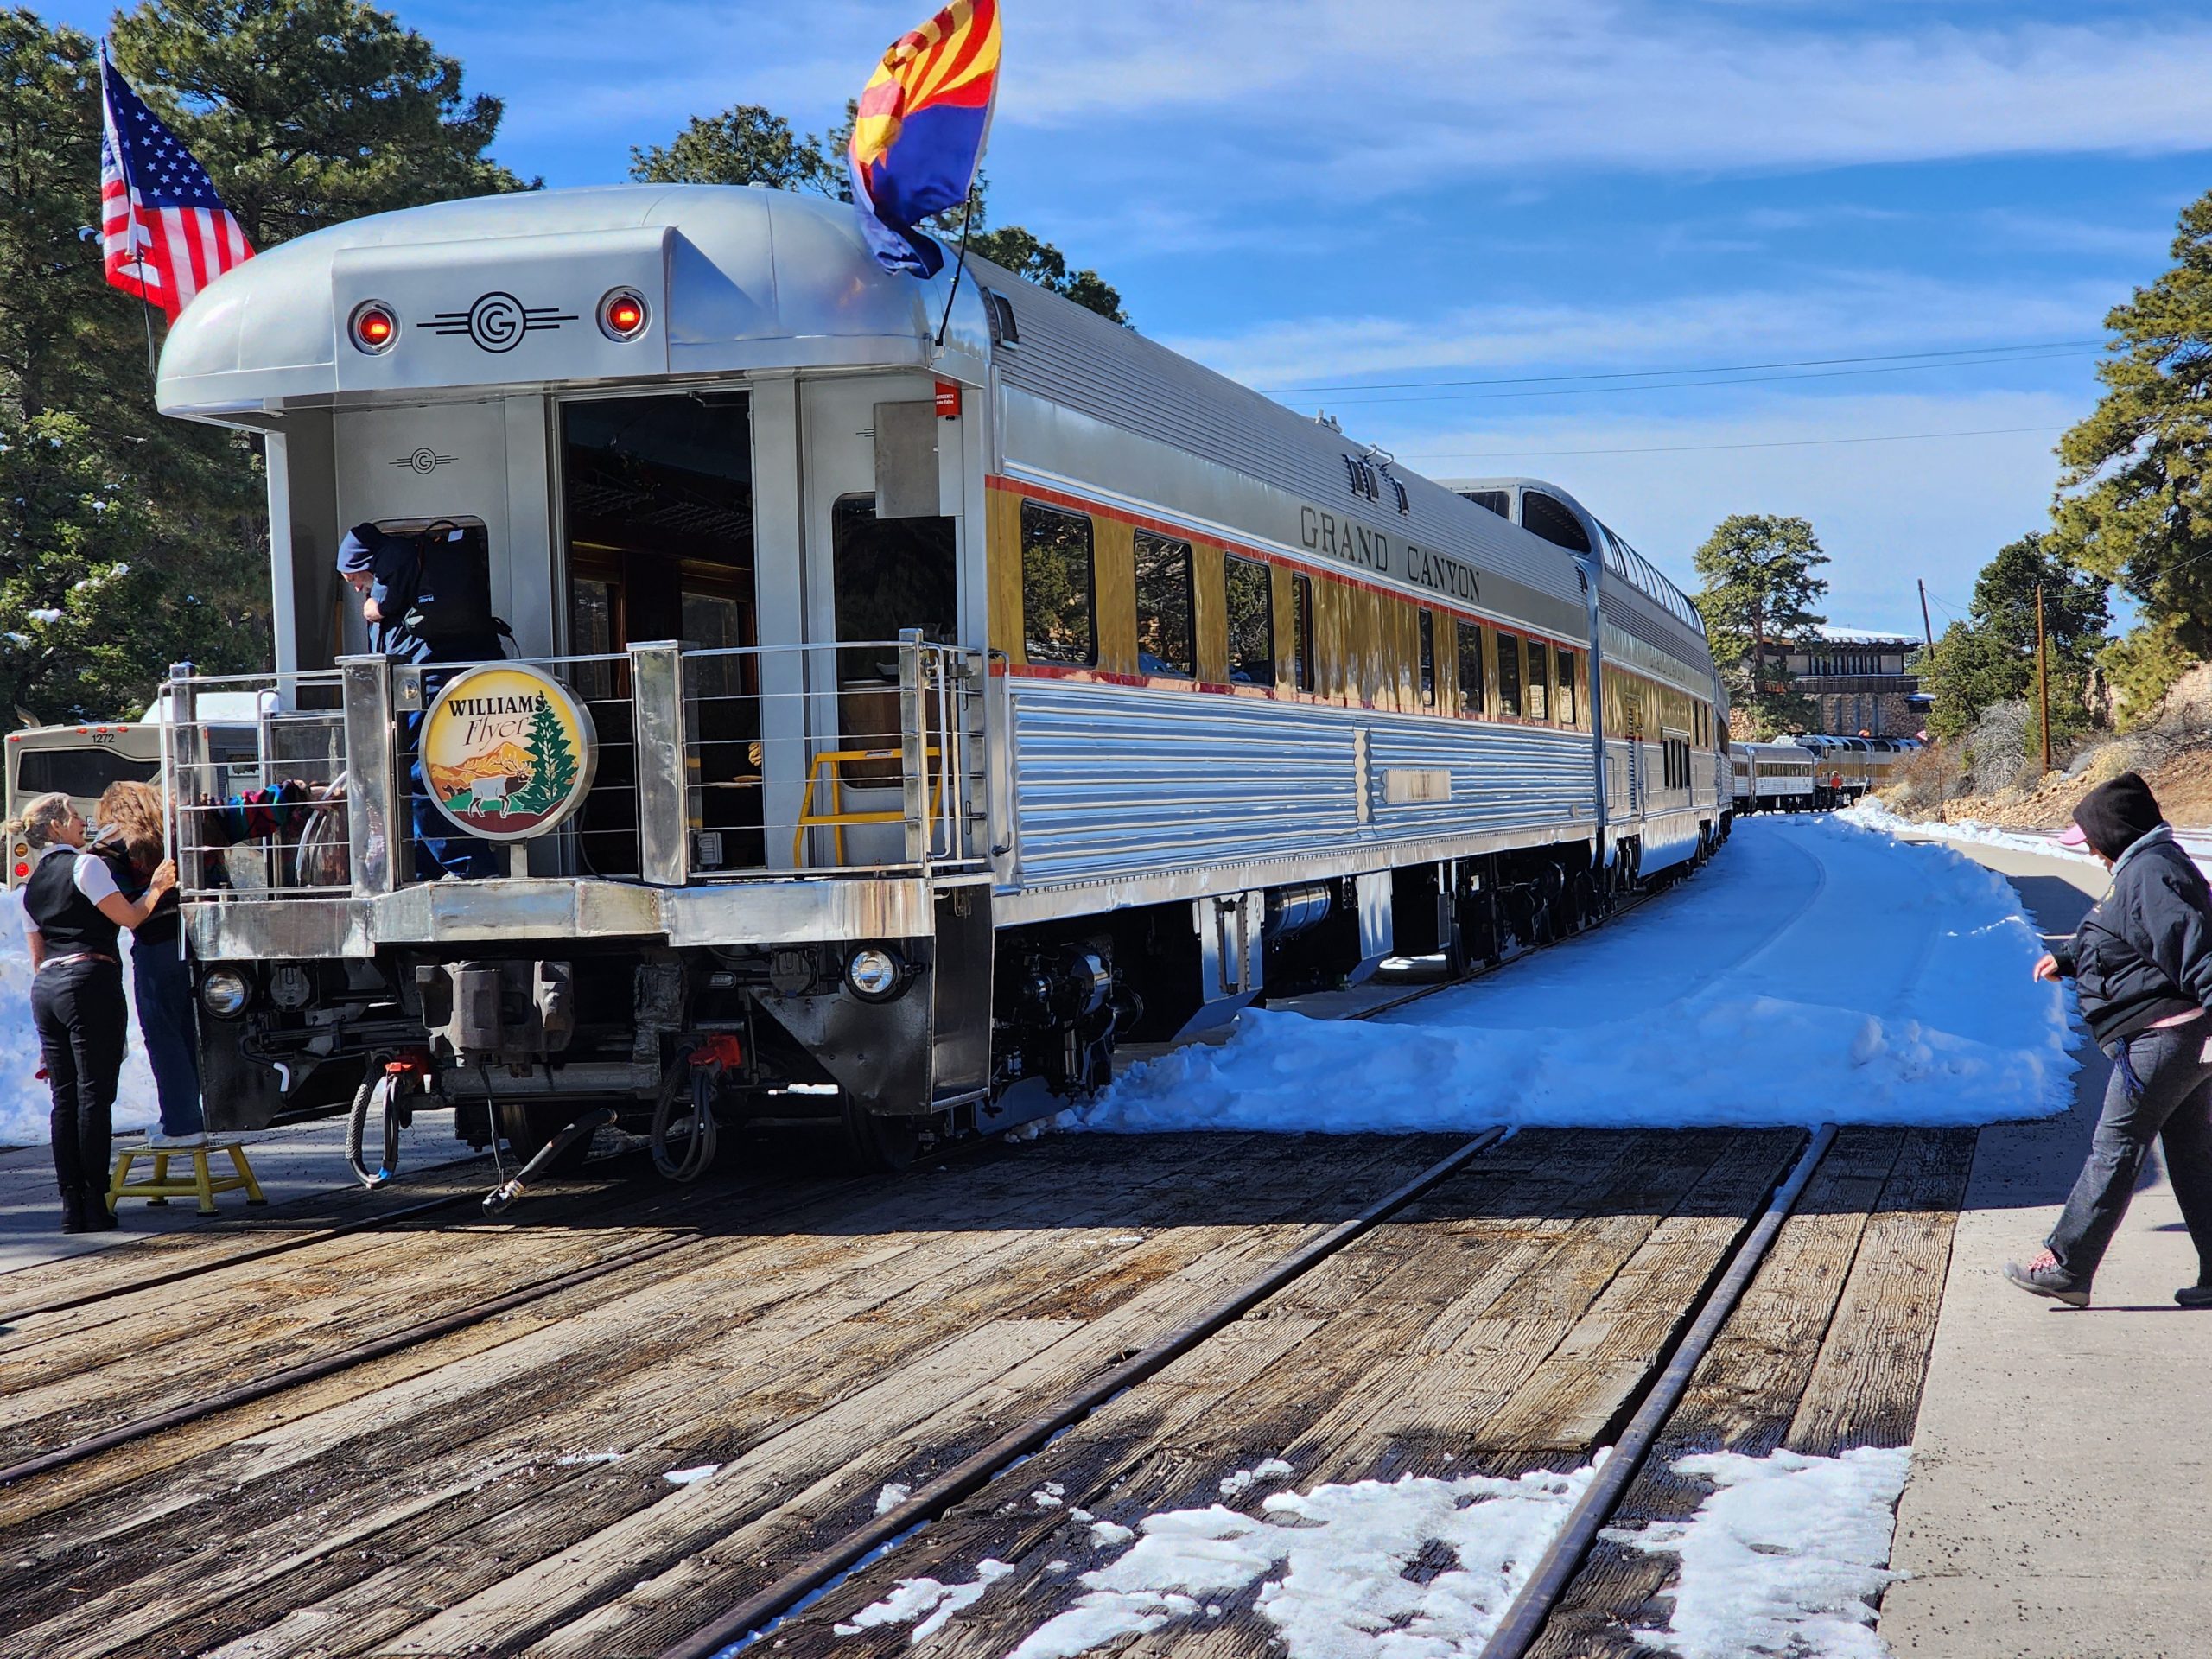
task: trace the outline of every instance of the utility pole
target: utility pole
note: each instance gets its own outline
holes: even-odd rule
[[[1925,588],[1924,579],[1916,579],[1923,619],[1923,633],[1926,645],[1932,651],[1932,626],[1929,620],[1929,606]]]
[[[2042,734],[2042,772],[2047,775],[2052,768],[2046,645],[2044,622],[2044,586],[2039,582],[2036,590],[2037,618],[2037,662]]]

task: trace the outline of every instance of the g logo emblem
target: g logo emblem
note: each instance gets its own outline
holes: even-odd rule
[[[480,349],[492,353],[504,353],[520,343],[527,327],[524,306],[513,296],[493,290],[477,298],[467,315],[467,333]]]
[[[425,448],[415,450],[408,459],[407,463],[417,474],[427,474],[434,471],[444,458],[438,455],[432,450]]]

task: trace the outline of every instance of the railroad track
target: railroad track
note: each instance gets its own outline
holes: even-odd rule
[[[0,1293],[0,1322],[22,1321],[177,1286],[204,1276],[452,1211],[465,1211],[482,1196],[473,1184],[461,1190],[275,1238],[239,1249],[223,1249],[200,1260],[87,1288],[68,1290],[28,1301],[10,1302]],[[1400,995],[1344,1016],[1357,1020],[1370,1020],[1442,991],[1470,984],[1567,941],[1563,938],[1522,949],[1498,963],[1482,966],[1456,979],[1414,985]],[[264,1218],[232,1229],[209,1230],[194,1244],[213,1234],[229,1241],[280,1230],[284,1223]],[[424,1173],[448,1180],[490,1162],[486,1159],[437,1166]],[[1618,919],[1657,896],[1656,891],[1634,896],[1618,906],[1610,919]],[[0,1468],[0,1485],[16,1477],[12,1471]],[[72,1262],[71,1272],[80,1274],[89,1263]]]
[[[885,1459],[851,1459],[828,1487],[799,1475],[771,1479],[761,1502],[714,1500],[720,1481],[699,1488],[706,1513],[679,1526],[666,1488],[622,1487],[613,1452],[553,1460],[551,1471],[512,1447],[486,1459],[482,1413],[445,1429],[409,1419],[405,1449],[359,1474],[370,1485],[396,1470],[402,1490],[387,1503],[348,1497],[365,1514],[334,1529],[327,1550],[350,1549],[361,1535],[397,1535],[418,1525],[423,1505],[470,1513],[467,1492],[485,1485],[484,1467],[501,1469],[523,1503],[563,1524],[573,1510],[586,1533],[584,1571],[569,1575],[576,1545],[549,1537],[552,1548],[539,1567],[486,1580],[480,1570],[403,1599],[418,1607],[440,1605],[447,1593],[459,1605],[410,1640],[410,1645],[483,1646],[506,1651],[542,1642],[549,1653],[705,1652],[804,1609],[810,1599],[834,1599],[862,1559],[903,1535],[909,1542],[867,1572],[880,1576],[980,1504],[999,1505],[1009,1466],[1073,1442],[1124,1407],[1194,1368],[1206,1372],[1258,1330],[1287,1328],[1306,1316],[1283,1312],[1315,1300],[1336,1311],[1365,1311],[1339,1282],[1392,1284],[1387,1270],[1408,1238],[1430,1233],[1436,1216],[1464,1217],[1505,1241],[1527,1230],[1527,1217],[1573,1210],[1560,1192],[1555,1166],[1563,1150],[1585,1163],[1586,1217],[1595,1232],[1618,1231],[1623,1214],[1649,1214],[1659,1224],[1624,1256],[1625,1238],[1605,1245],[1606,1277],[1570,1249],[1548,1271],[1580,1273],[1597,1306],[1623,1275],[1648,1272],[1659,1255],[1680,1258],[1660,1316],[1638,1336],[1637,1382],[1598,1403],[1609,1433],[1675,1360],[1684,1332],[1738,1262],[1746,1279],[1754,1262],[1743,1254],[1760,1226],[1759,1207],[1778,1185],[1789,1187],[1802,1136],[1713,1134],[1631,1137],[1636,1145],[1606,1148],[1603,1137],[1549,1135],[1501,1144],[1500,1136],[1332,1144],[1329,1167],[1318,1171],[1279,1137],[1216,1137],[1165,1178],[1126,1144],[1102,1154],[1099,1143],[1009,1157],[963,1171],[962,1190],[997,1183],[974,1208],[987,1227],[1008,1230],[996,1248],[873,1245],[879,1234],[903,1240],[929,1211],[926,1173],[896,1183],[847,1182],[792,1194],[748,1218],[750,1231],[687,1233],[645,1241],[561,1271],[536,1273],[494,1294],[425,1318],[403,1320],[371,1339],[261,1371],[185,1405],[139,1412],[123,1421],[35,1450],[0,1475],[0,1548],[25,1548],[24,1565],[63,1569],[37,1594],[26,1579],[25,1629],[38,1631],[36,1652],[60,1655],[198,1649],[235,1637],[263,1614],[239,1611],[238,1594],[268,1593],[276,1630],[262,1650],[283,1651],[296,1622],[355,1605],[343,1588],[306,1607],[287,1606],[302,1552],[273,1552],[254,1567],[224,1561],[230,1551],[203,1551],[208,1563],[224,1563],[229,1574],[162,1597],[188,1648],[133,1647],[130,1634],[83,1623],[93,1615],[64,1605],[86,1599],[81,1575],[67,1596],[69,1544],[52,1545],[80,1515],[101,1542],[91,1552],[133,1597],[151,1587],[127,1576],[135,1534],[176,1500],[151,1503],[146,1490],[212,1460],[199,1483],[205,1490],[241,1490],[235,1478],[293,1454],[264,1449],[292,1435],[315,1441],[313,1457],[281,1470],[265,1504],[282,1509],[295,1466],[299,1491],[327,1494],[333,1469],[357,1460],[336,1452],[353,1444],[329,1421],[365,1406],[377,1417],[394,1395],[444,1389],[448,1402],[480,1396],[446,1382],[550,1333],[575,1326],[575,1336],[543,1346],[545,1368],[511,1365],[501,1374],[527,1398],[520,1423],[545,1422],[553,1446],[628,1407],[628,1395],[604,1389],[612,1376],[689,1370],[693,1386],[712,1374],[690,1361],[690,1344],[715,1341],[718,1325],[748,1321],[765,1329],[745,1362],[769,1372],[762,1409],[748,1416],[722,1399],[702,1415],[715,1423],[715,1434],[684,1415],[682,1388],[663,1386],[653,1394],[667,1461],[696,1455],[703,1468],[719,1454],[746,1460],[782,1439],[780,1397],[819,1402],[824,1389],[801,1358],[779,1370],[772,1360],[778,1320],[797,1333],[800,1351],[817,1338],[810,1297],[851,1307],[850,1326],[869,1333],[892,1364],[925,1373],[944,1351],[976,1347],[984,1331],[1017,1327],[1044,1348],[992,1380],[983,1356],[984,1409],[964,1383],[890,1432]],[[673,1309],[676,1321],[664,1341],[633,1367],[585,1362],[593,1327],[650,1328]],[[1144,1233],[1109,1234],[1101,1262],[1028,1261],[1019,1228],[1046,1229],[1065,1259],[1068,1236],[1089,1228],[1142,1227]],[[823,1415],[855,1412],[871,1438],[885,1432],[863,1404],[892,1383],[870,1388],[868,1355],[837,1355],[856,1391],[836,1399]],[[1090,1206],[1053,1186],[1053,1159],[1087,1181],[1125,1179],[1126,1189]],[[1262,1190],[1294,1177],[1308,1185],[1270,1204],[1233,1199],[1241,1171]],[[1358,1385],[1368,1365],[1389,1369],[1398,1355],[1378,1330],[1379,1346],[1345,1367],[1342,1381]],[[891,1479],[872,1505],[865,1501],[877,1475],[921,1473],[896,1502],[885,1503]],[[900,1252],[931,1257],[902,1280],[891,1274],[879,1293],[874,1277]],[[561,1412],[566,1380],[582,1392],[601,1387],[596,1410]],[[537,1605],[548,1576],[584,1580],[547,1609]],[[661,1206],[655,1225],[679,1225],[678,1211],[709,1196],[693,1192]],[[1363,1018],[1451,987],[1438,983],[1361,1012]],[[178,1570],[174,1546],[144,1569],[149,1579]],[[603,1202],[588,1211],[600,1225],[622,1223],[624,1209]],[[988,1243],[994,1235],[956,1217],[942,1224]],[[321,1564],[309,1580],[337,1570],[321,1545],[306,1554]],[[378,1651],[372,1618],[361,1647],[334,1645],[332,1651]],[[805,1646],[806,1630],[786,1624],[778,1638]],[[677,1581],[662,1585],[639,1577],[641,1561]],[[742,1283],[757,1305],[735,1306],[728,1288]],[[1337,1413],[1357,1410],[1357,1387],[1351,1385]],[[1315,1220],[1333,1202],[1343,1217],[1325,1227]],[[1172,1241],[1163,1260],[1138,1264],[1152,1248]],[[1110,1298],[1142,1279],[1139,1293],[1116,1304]],[[514,1423],[498,1422],[488,1443],[496,1446]],[[518,1319],[531,1327],[519,1339],[503,1328]],[[1813,1166],[1808,1160],[1791,1190],[1801,1190]],[[710,1293],[688,1303],[682,1286]],[[507,1639],[483,1640],[484,1630],[505,1630]],[[973,1325],[961,1316],[970,1306],[982,1317]],[[788,1295],[768,1289],[788,1274]],[[417,1452],[428,1458],[419,1476],[411,1459]],[[658,1541],[641,1548],[639,1533],[651,1532]],[[386,1573],[408,1572],[403,1555]],[[628,1317],[632,1302],[654,1304]],[[358,1595],[381,1582],[372,1574]],[[696,1214],[728,1210],[708,1203]],[[557,1203],[536,1213],[550,1219]]]

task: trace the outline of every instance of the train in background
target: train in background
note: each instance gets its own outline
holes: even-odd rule
[[[895,1166],[948,1134],[1002,1128],[1103,1083],[1117,1042],[1187,1033],[1270,995],[1363,979],[1391,955],[1440,954],[1462,969],[1599,920],[1619,894],[1694,868],[1726,837],[1725,702],[1695,607],[1567,491],[1533,478],[1430,481],[1364,445],[982,261],[923,283],[880,270],[841,205],[758,188],[636,186],[449,202],[358,220],[279,245],[213,282],[167,337],[158,385],[166,414],[254,431],[268,454],[277,669],[242,682],[175,671],[166,756],[214,1128],[250,1127],[309,1098],[451,1103],[462,1135],[541,1154],[587,1120],[636,1125],[684,1173],[715,1119],[829,1116],[865,1159]],[[426,671],[372,655],[332,565],[340,537],[361,524],[476,566],[513,643],[505,660]],[[492,879],[434,880],[417,860],[416,798],[451,830],[497,849]],[[207,697],[266,696],[252,754],[232,753]],[[293,808],[337,836],[311,861],[283,840]]]
[[[1825,810],[1849,804],[1891,783],[1904,758],[1924,747],[1917,739],[1848,737],[1808,734],[1774,742],[1737,742],[1731,748],[1732,799],[1738,813]]]

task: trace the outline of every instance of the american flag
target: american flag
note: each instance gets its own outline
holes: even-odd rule
[[[220,201],[207,175],[193,156],[151,113],[103,54],[102,228],[105,272],[111,284],[160,306],[172,322],[207,283],[253,255],[234,214]]]

